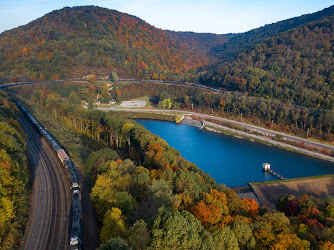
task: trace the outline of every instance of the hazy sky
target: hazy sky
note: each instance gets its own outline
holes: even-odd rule
[[[180,31],[209,32],[218,34],[242,32],[281,20],[321,10],[334,4],[334,0],[278,0],[274,1],[270,0],[98,0],[94,1],[82,0],[0,0],[0,32],[14,28],[18,26],[26,24],[56,9],[60,9],[67,6],[94,5],[116,10],[137,16],[158,28]]]

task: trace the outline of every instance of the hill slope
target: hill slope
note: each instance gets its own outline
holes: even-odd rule
[[[153,77],[164,78],[174,74],[186,73],[190,69],[206,64],[208,60],[207,53],[210,49],[210,44],[199,43],[194,39],[187,39],[181,38],[175,33],[158,29],[135,17],[113,10],[91,6],[82,7],[66,8],[54,11],[24,26],[0,34],[0,81],[11,80],[32,80],[71,77],[81,77],[88,74],[107,75],[113,70],[125,77],[129,76],[134,77],[149,78]],[[226,41],[225,36],[209,34],[210,38],[215,38],[218,44]]]
[[[167,32],[174,36],[178,37],[181,41],[188,44],[197,51],[205,55],[211,54],[212,49],[224,44],[229,41],[229,39],[233,38],[236,34],[228,34],[220,35],[209,33],[184,32],[166,31]],[[209,58],[213,60],[214,57]]]
[[[334,13],[319,20],[301,25],[293,29],[284,32],[277,36],[268,39],[258,43],[250,49],[243,52],[234,60],[218,64],[201,77],[201,82],[210,85],[247,92],[251,95],[279,99],[283,101],[289,101],[299,105],[329,109],[334,108],[334,60],[333,56],[334,50]]]
[[[334,6],[325,9],[311,14],[308,14],[293,18],[281,21],[248,31],[248,32],[238,34],[233,37],[227,42],[223,44],[218,45],[213,48],[211,54],[219,58],[224,61],[233,59],[240,53],[246,50],[252,48],[256,44],[269,38],[280,34],[286,31],[307,23],[319,20],[325,17],[330,16],[334,14]]]

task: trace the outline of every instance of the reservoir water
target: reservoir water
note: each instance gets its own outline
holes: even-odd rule
[[[166,140],[169,145],[179,150],[184,158],[194,163],[201,169],[215,179],[218,183],[222,183],[229,187],[242,186],[250,182],[273,180],[277,178],[262,171],[262,163],[267,162],[271,164],[272,169],[286,178],[291,178],[334,173],[334,163],[329,162],[260,144],[237,138],[207,131],[183,124],[176,124],[172,122],[149,120],[135,120],[144,126],[153,133]]]

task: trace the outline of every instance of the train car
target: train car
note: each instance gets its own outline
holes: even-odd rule
[[[81,199],[81,195],[80,190],[76,188],[72,190],[72,203],[73,213],[82,213]]]
[[[60,146],[55,139],[53,137],[53,141],[52,139],[50,143],[55,152],[56,152],[62,148]]]
[[[65,159],[63,164],[68,173],[70,173],[71,170],[73,165],[72,161],[69,159],[66,160]]]
[[[65,166],[64,163],[65,160],[69,160],[69,158],[65,151],[63,150],[65,149],[59,149],[55,152],[57,152],[58,157],[64,166]],[[57,145],[60,147],[58,144]]]
[[[70,245],[71,249],[79,249],[79,248],[81,244],[81,233],[82,229],[81,224],[81,213],[73,213],[73,217],[71,231],[70,241]]]
[[[70,186],[71,184],[70,188],[72,189],[76,188],[80,188],[78,180],[77,175],[74,169],[72,168],[70,172]]]

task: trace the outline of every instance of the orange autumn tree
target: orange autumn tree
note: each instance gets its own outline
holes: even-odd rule
[[[97,82],[97,80],[95,76],[91,75],[90,75],[88,79],[89,82],[93,84],[96,84]]]
[[[221,227],[221,222],[225,216],[229,214],[229,209],[227,205],[227,197],[225,192],[221,192],[214,189],[210,189],[210,193],[203,193],[204,199],[196,205],[191,207],[190,210],[191,212],[202,224],[204,226],[210,230],[214,230],[216,228]]]
[[[203,226],[207,227],[212,226],[214,226],[218,224],[223,214],[222,210],[213,204],[207,204],[203,201],[200,201],[197,205],[193,206],[190,210],[193,215],[201,222]]]
[[[160,167],[166,166],[166,160],[163,158],[164,152],[162,145],[158,143],[153,143],[148,145],[147,150],[145,153],[147,161],[151,164],[155,166]]]
[[[247,210],[250,215],[254,217],[255,216],[259,214],[259,206],[254,199],[245,198],[244,197],[241,201],[244,206]]]

